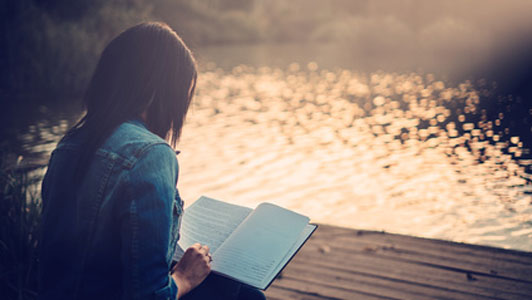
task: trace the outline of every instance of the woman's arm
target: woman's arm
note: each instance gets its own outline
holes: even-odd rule
[[[122,201],[120,216],[121,232],[122,285],[124,299],[175,299],[179,290],[169,273],[170,242],[172,219],[172,212],[178,169],[176,157],[172,149],[167,144],[156,144],[146,150],[128,173],[125,179],[124,186],[125,194]]]

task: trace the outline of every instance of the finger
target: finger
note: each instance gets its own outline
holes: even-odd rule
[[[198,251],[204,255],[207,255],[209,251],[209,248],[205,246],[205,247],[200,248]]]
[[[210,255],[206,255],[205,257],[204,255],[204,260],[207,266],[210,266],[210,264],[212,261],[212,257]]]
[[[202,247],[200,243],[195,243],[191,246],[192,248],[201,249],[201,247]]]

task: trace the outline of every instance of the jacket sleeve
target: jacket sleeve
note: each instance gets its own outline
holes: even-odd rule
[[[169,274],[171,253],[169,253],[171,237],[173,201],[175,197],[178,167],[175,153],[167,144],[155,144],[146,149],[139,159],[125,177],[125,204],[121,209],[120,217],[122,280],[123,299],[176,299],[177,293],[177,286]]]

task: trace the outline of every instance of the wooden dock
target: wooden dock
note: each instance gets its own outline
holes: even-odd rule
[[[532,253],[430,239],[371,231],[364,231],[321,225],[315,233],[266,292],[267,299],[462,299],[532,299]]]

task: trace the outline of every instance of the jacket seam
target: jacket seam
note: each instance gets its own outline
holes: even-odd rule
[[[168,143],[164,142],[155,142],[153,143],[145,144],[144,146],[139,149],[134,153],[135,159],[135,160],[129,168],[133,168],[143,155],[151,148],[158,145],[164,145],[170,149],[171,151],[172,149],[172,148]]]
[[[87,257],[93,241],[94,235],[96,228],[95,224],[98,217],[100,211],[100,207],[103,199],[104,192],[109,182],[109,178],[111,174],[115,164],[115,160],[111,160],[107,167],[102,178],[100,186],[97,192],[96,202],[91,206],[91,217],[89,225],[90,231],[86,241],[87,246],[84,250],[81,263],[81,274],[84,274],[85,266],[86,268]],[[74,295],[78,295],[81,283],[81,276],[77,278],[77,280]]]

